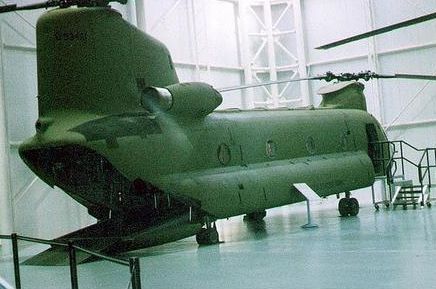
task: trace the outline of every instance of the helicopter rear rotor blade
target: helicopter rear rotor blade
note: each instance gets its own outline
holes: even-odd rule
[[[409,26],[434,19],[436,18],[436,12],[425,15],[411,19],[402,22],[387,26],[367,32],[349,37],[344,39],[340,40],[327,44],[314,48],[316,49],[328,49],[348,43],[367,38],[373,36],[388,32],[393,30]]]
[[[321,80],[325,78],[325,76],[315,76],[317,77],[313,77],[294,79],[283,80],[277,81],[273,81],[261,83],[237,86],[227,87],[217,89],[217,91],[221,92],[225,92],[237,90],[259,87],[270,85],[279,84],[285,83],[302,81],[307,80]]]
[[[128,0],[48,0],[48,1],[27,5],[22,6],[18,6],[15,4],[0,6],[0,14],[3,13],[18,11],[27,10],[43,9],[47,9],[52,7],[56,7],[65,8],[77,5],[83,7],[94,7],[98,6],[102,7],[106,6],[111,2],[117,2],[122,4],[126,4]]]
[[[10,5],[0,6],[0,13],[5,13],[15,11],[17,10],[17,6],[16,4],[12,4]]]
[[[43,9],[47,9],[53,7],[59,6],[61,5],[61,1],[51,0],[52,1],[47,1],[38,3],[21,6],[16,6],[18,5],[14,4],[4,6],[0,6],[0,13],[4,13],[17,11],[28,10]]]
[[[406,74],[395,74],[395,78],[413,79],[431,80],[436,80],[436,76],[434,75],[424,75]]]
[[[328,82],[334,80],[339,81],[348,81],[355,80],[353,81],[363,80],[368,81],[372,79],[389,79],[396,78],[407,79],[430,80],[436,80],[436,76],[434,75],[403,74],[393,74],[391,75],[379,74],[369,71],[364,71],[357,73],[347,73],[335,74],[329,71],[322,75],[297,79],[292,79],[276,81],[237,86],[221,88],[216,90],[220,92],[225,92],[245,89],[249,88],[260,87],[269,85],[285,83],[302,81],[309,80],[324,80]]]
[[[436,80],[436,76],[434,75],[427,75],[409,74],[398,74],[388,75],[378,74],[374,74],[370,77],[372,78],[385,79],[394,78],[409,79],[428,80]]]

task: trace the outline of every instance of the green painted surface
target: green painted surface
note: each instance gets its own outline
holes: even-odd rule
[[[33,171],[49,184],[58,186],[76,200],[88,207],[91,214],[101,220],[116,219],[136,225],[113,233],[118,236],[131,236],[131,243],[120,246],[124,249],[161,243],[193,234],[199,228],[189,224],[158,233],[154,239],[145,241],[142,232],[148,232],[162,222],[185,218],[188,211],[193,222],[203,223],[202,217],[207,215],[214,219],[258,211],[304,200],[291,184],[307,182],[321,197],[368,186],[373,183],[375,175],[383,174],[383,168],[375,167],[368,153],[369,139],[367,126],[374,127],[376,140],[385,140],[385,136],[376,120],[363,109],[331,109],[327,108],[300,110],[210,112],[221,103],[221,95],[211,87],[201,83],[179,84],[170,56],[165,46],[125,22],[118,13],[106,8],[70,8],[51,11],[42,16],[37,25],[39,98],[39,117],[36,135],[20,147],[20,155]],[[164,94],[154,94],[156,108],[152,114],[144,108],[147,87],[161,87]],[[353,100],[346,100],[341,96],[341,104],[346,103],[346,107],[353,107]],[[363,108],[362,98],[357,98],[355,107]],[[332,98],[327,106],[335,107]]]

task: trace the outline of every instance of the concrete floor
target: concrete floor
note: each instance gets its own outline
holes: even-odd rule
[[[193,237],[168,244],[131,253],[125,256],[140,255],[142,288],[289,288],[309,289],[352,288],[436,288],[436,276],[434,272],[436,264],[436,210],[427,208],[403,210],[399,208],[392,210],[381,209],[378,213],[370,204],[362,205],[358,217],[340,218],[336,209],[337,200],[333,198],[315,206],[312,216],[320,228],[305,230],[299,227],[306,223],[305,204],[300,204],[269,210],[264,222],[257,224],[251,224],[243,221],[241,216],[217,222],[220,238],[226,242],[215,246],[198,247]],[[78,266],[79,288],[128,288],[129,278],[128,268],[101,261]],[[22,289],[33,288],[70,288],[69,267],[53,267],[21,266]],[[13,284],[13,274],[11,258],[7,257],[0,260],[0,275]],[[35,250],[43,248],[39,245],[21,249],[21,258],[28,256]]]

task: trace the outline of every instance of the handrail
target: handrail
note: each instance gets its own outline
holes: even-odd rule
[[[35,238],[23,236],[17,235],[17,239],[20,240],[25,241],[42,244],[58,246],[68,247],[68,244],[64,243],[57,242],[48,240]]]
[[[393,142],[402,143],[415,150],[416,151],[422,151],[426,149],[422,149],[418,148],[403,140],[398,140],[396,141],[390,141]]]
[[[403,160],[416,167],[417,169],[418,167],[419,166],[412,161],[405,157],[394,157],[395,160]]]
[[[424,159],[425,155],[426,157],[427,151],[426,149],[424,153],[423,153],[419,162],[420,165]]]
[[[16,289],[21,289],[21,282],[19,266],[18,245],[18,240],[42,244],[65,247],[68,248],[71,280],[71,285],[72,289],[78,289],[76,256],[75,251],[78,250],[101,259],[129,267],[131,275],[130,281],[133,289],[141,289],[139,259],[136,257],[130,257],[129,260],[115,258],[74,245],[72,241],[65,243],[54,241],[18,235],[14,233],[10,235],[0,235],[0,239],[12,240],[12,246],[14,266],[15,283]]]
[[[401,161],[401,168],[403,178],[405,173],[405,166],[410,165],[414,167],[418,170],[418,177],[419,185],[423,190],[425,186],[432,187],[431,170],[432,168],[436,168],[436,148],[423,148],[425,149],[418,148],[403,140],[399,140],[395,141],[386,141],[372,142],[371,145],[378,146],[378,150],[381,150],[382,155],[379,159],[375,159],[375,161],[380,161],[384,165],[386,165],[385,170],[386,168],[385,174],[388,178],[388,182],[390,189],[398,170],[397,161]],[[421,154],[418,161],[413,161],[405,156],[404,148],[408,148]],[[388,150],[392,149],[392,152],[389,157],[384,157],[384,152],[387,144]],[[392,197],[391,194],[391,200],[394,200],[396,196]],[[399,146],[397,151],[397,145]]]
[[[126,266],[130,266],[128,260],[114,258],[103,254],[92,251],[76,245],[72,244],[73,247],[78,250],[88,254],[102,259],[108,261],[122,265]],[[70,245],[68,243],[64,243],[48,240],[36,238],[17,235],[17,239],[19,240],[36,243],[50,245],[65,247],[67,247]],[[0,239],[11,239],[11,236],[5,235],[0,235]]]
[[[108,261],[122,265],[127,266],[129,266],[129,261],[121,259],[119,259],[108,256],[95,252],[88,250],[84,248],[73,245],[74,248],[91,255]]]

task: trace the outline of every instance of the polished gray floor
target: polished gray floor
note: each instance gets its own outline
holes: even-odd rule
[[[370,204],[362,205],[360,214],[356,217],[340,218],[336,210],[336,200],[332,199],[314,207],[313,218],[320,228],[305,230],[299,227],[306,222],[305,204],[294,205],[269,210],[264,222],[256,224],[245,223],[240,216],[218,222],[219,237],[225,242],[215,246],[198,247],[193,237],[165,245],[136,252],[129,255],[140,255],[142,288],[301,288],[346,288],[350,289],[357,288],[436,288],[436,208],[381,210],[376,212]],[[129,282],[128,268],[106,262],[96,262],[79,266],[79,288],[128,288]],[[22,288],[70,288],[69,267],[51,267],[21,266]],[[6,257],[0,261],[0,275],[13,283],[13,272],[10,258]],[[22,249],[21,254],[23,259],[39,246]]]

